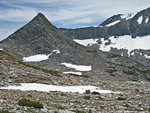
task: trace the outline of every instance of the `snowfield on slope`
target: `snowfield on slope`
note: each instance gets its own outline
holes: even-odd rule
[[[77,72],[70,71],[66,72],[63,72],[63,74],[71,74],[82,75],[82,73],[81,72]]]
[[[87,89],[88,90],[89,90],[92,92],[96,91],[94,92],[105,93],[118,93],[120,92],[115,92],[108,90],[102,90],[98,87],[94,86],[62,86],[50,85],[35,83],[21,83],[21,85],[19,86],[12,86],[4,87],[0,87],[0,89],[9,89],[14,90],[29,91],[33,90],[36,91],[48,92],[53,91],[67,92],[76,93],[85,93]]]
[[[100,39],[102,43],[103,44],[99,44],[97,43],[99,42],[94,42],[94,44],[98,44],[99,45],[99,50],[106,51],[106,52],[110,51],[111,48],[123,49],[127,49],[129,54],[132,50],[138,49],[142,49],[146,50],[150,49],[150,36],[146,36],[133,38],[129,35],[125,35],[123,36],[119,36],[116,38],[113,36],[108,38],[110,39],[106,40],[103,39],[105,38],[102,38]],[[83,40],[79,41],[80,40],[76,41],[76,42],[85,46],[89,45],[88,44],[88,42]],[[108,40],[110,40],[111,44],[107,45],[104,45],[109,42]],[[97,38],[96,40],[98,40]],[[89,43],[91,43],[90,41]],[[83,43],[80,43],[81,42]]]
[[[4,51],[4,49],[2,48],[0,48],[1,51]]]
[[[113,22],[106,25],[108,27],[112,26],[120,22],[120,20],[117,20]]]
[[[91,70],[91,66],[80,65],[76,65],[69,63],[61,63],[61,65],[64,65],[69,68],[75,69],[77,71],[90,71]]]
[[[143,20],[143,16],[140,16],[137,21],[140,25],[141,24]]]
[[[101,38],[102,44],[100,46],[100,50],[104,51],[108,51],[112,48],[123,49],[127,49],[129,54],[132,50],[138,49],[142,49],[146,50],[150,49],[150,43],[149,45],[150,41],[150,36],[139,37],[133,38],[131,36],[127,35],[123,36],[119,36],[118,38],[113,37],[115,36],[109,38],[110,42],[111,42],[111,44],[106,46],[105,44],[106,42],[102,39]]]
[[[60,51],[58,50],[54,50],[49,54],[47,55],[43,54],[39,54],[27,57],[23,57],[23,61],[26,62],[37,62],[45,60],[47,60],[51,54],[52,55],[55,51],[56,54],[60,54]]]
[[[83,39],[85,40],[74,39],[74,41],[82,45],[86,46],[90,45],[90,46],[94,44],[97,44],[98,39]]]
[[[122,14],[120,17],[123,19],[128,20],[133,18],[137,13],[131,13],[129,14]]]

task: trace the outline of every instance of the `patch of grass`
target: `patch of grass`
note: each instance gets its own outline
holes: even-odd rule
[[[146,74],[150,74],[150,70],[144,70],[140,71],[141,73]]]
[[[134,71],[136,70],[129,70],[127,71],[123,70],[124,73],[128,75],[132,75],[137,76],[139,75]]]
[[[110,76],[111,76],[115,77],[116,75],[111,73]]]
[[[37,108],[41,109],[39,108],[43,108],[43,104],[42,104],[38,102],[32,101],[24,98],[20,100],[19,99],[18,105],[23,106],[27,106]]]
[[[30,94],[26,95],[29,97],[32,97],[32,95]]]
[[[21,64],[34,69],[44,71],[42,72],[48,73],[54,76],[61,77],[60,72],[51,70],[49,70],[39,67],[31,65],[21,61],[19,61],[19,64]]]
[[[115,69],[107,69],[106,72],[111,73],[117,72],[117,70]]]
[[[69,74],[69,75],[77,77],[81,77],[88,78],[90,77],[87,75],[81,75],[73,74]]]
[[[1,112],[0,110],[0,113],[12,113],[6,110],[2,110]]]
[[[86,112],[78,110],[72,110],[73,112],[78,113],[86,113]]]
[[[95,50],[88,50],[85,52],[92,53],[97,53],[97,51]]]
[[[100,93],[95,91],[90,94],[96,95],[99,95]]]
[[[126,100],[126,98],[124,97],[118,97],[117,100]]]

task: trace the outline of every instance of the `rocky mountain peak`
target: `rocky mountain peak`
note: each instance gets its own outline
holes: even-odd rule
[[[41,26],[44,26],[49,25],[53,26],[49,20],[44,16],[44,13],[43,15],[40,11],[31,21],[29,24],[36,24],[37,26],[37,24]]]

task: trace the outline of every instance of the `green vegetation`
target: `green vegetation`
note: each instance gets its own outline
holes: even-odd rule
[[[32,65],[26,63],[19,60],[15,60],[17,59],[15,58],[11,55],[7,53],[8,56],[14,60],[18,61],[19,63],[20,64],[21,64],[28,67],[38,70],[40,70],[46,73],[50,74],[54,76],[61,77],[60,73],[61,75],[61,73],[57,71],[49,70],[39,67]]]
[[[0,113],[12,113],[6,110],[2,110],[1,112],[0,110]]]
[[[126,98],[124,97],[118,97],[117,100],[126,100]]]
[[[34,69],[44,71],[42,72],[48,73],[54,76],[61,77],[60,72],[51,70],[49,70],[39,67],[28,64],[21,61],[19,61],[19,64],[21,64]]]
[[[24,98],[20,100],[19,99],[18,105],[23,106],[27,106],[37,108],[41,109],[39,108],[43,108],[43,104],[42,104],[38,102],[32,101]]]
[[[32,95],[30,94],[26,95],[29,97],[32,97]]]
[[[127,71],[123,70],[124,73],[128,75],[131,75],[138,76],[138,75],[135,70],[129,70]]]
[[[112,69],[107,69],[106,72],[111,73],[118,72],[116,71],[118,70],[114,69],[110,68]]]
[[[97,53],[97,51],[95,50],[87,50],[88,53]]]
[[[81,77],[88,78],[90,77],[87,75],[81,75],[73,74],[69,74],[69,75],[77,77]]]
[[[78,113],[86,113],[83,111],[77,110],[73,110],[73,112]]]
[[[111,76],[115,77],[116,75],[111,73],[110,76]]]
[[[95,91],[90,94],[96,95],[99,95],[100,93]]]

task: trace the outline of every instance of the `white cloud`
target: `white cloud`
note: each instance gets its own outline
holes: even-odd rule
[[[0,12],[0,16],[1,14],[0,19],[1,20],[5,21],[18,22],[22,22],[31,20],[33,17],[34,16],[39,12],[35,10],[30,8],[29,9],[27,8],[25,9],[2,9]]]
[[[7,6],[7,8],[5,7],[0,7],[0,23],[1,21],[20,22],[27,22],[31,20],[38,12],[40,12],[44,13],[47,18],[54,23],[60,23],[64,26],[68,27],[72,26],[76,24],[85,25],[91,23],[97,23],[98,26],[102,21],[115,14],[124,14],[129,13],[136,12],[149,7],[150,5],[150,0],[100,0],[52,0],[0,0],[0,5]]]
[[[2,3],[6,5],[13,7],[12,8],[0,10],[0,20],[6,20],[19,22],[22,21],[28,21],[35,16],[37,12],[41,11],[45,13],[48,18],[49,19],[54,22],[59,21],[63,21],[73,19],[78,19],[74,22],[80,22],[78,23],[82,22],[78,20],[85,19],[85,20],[84,23],[86,23],[85,21],[90,22],[91,22],[92,19],[93,21],[97,19],[98,18],[102,18],[100,17],[107,18],[115,14],[122,13],[128,13],[135,12],[148,7],[149,5],[150,7],[150,1],[146,0],[141,1],[133,0],[125,0],[127,1],[121,0],[108,0],[110,1],[102,0],[88,0],[84,1],[78,0],[41,0],[29,0],[31,1],[23,0],[22,1],[16,0],[10,1],[6,0],[2,0],[0,3]],[[18,5],[21,3],[31,3],[31,6],[24,6]],[[35,3],[39,5],[40,6],[46,6],[46,10],[44,10],[36,5],[35,4]],[[53,6],[54,4],[54,8],[55,9],[51,10],[51,6]],[[90,17],[90,21],[88,19],[85,18],[88,18]],[[143,2],[146,1],[148,2]],[[94,15],[96,16],[91,16]]]
[[[72,24],[85,23],[89,23],[93,21],[92,18],[80,18],[82,19],[77,19],[73,21],[72,20]]]
[[[141,1],[133,0],[125,0],[127,1],[121,0],[108,0],[110,1],[102,0],[88,0],[84,1],[78,0],[41,0],[34,0],[26,1],[27,0],[18,1],[20,0],[6,1],[3,0],[0,2],[6,5],[12,6],[14,7],[10,9],[4,9],[0,11],[1,16],[0,19],[0,20],[5,19],[11,21],[21,21],[30,20],[38,11],[42,11],[46,14],[49,19],[55,22],[56,21],[62,21],[72,19],[77,19],[77,20],[81,18],[83,19],[89,17],[94,18],[92,19],[94,22],[95,18],[101,18],[99,17],[107,18],[110,16],[115,15],[113,14],[135,12],[148,7],[150,5],[150,1],[145,0]],[[43,11],[43,9],[38,8],[37,5],[35,7],[34,5],[35,3],[42,6],[46,6],[47,9]],[[20,6],[19,3],[32,3],[30,4],[34,6],[28,6],[29,7],[24,6]],[[51,6],[54,5],[55,5],[53,10],[51,10]],[[96,15],[94,17],[90,16],[92,15]],[[60,4],[63,4],[61,7]],[[16,8],[18,9],[14,9],[14,8]],[[146,2],[143,1],[148,1]],[[89,21],[88,19],[87,22]]]

